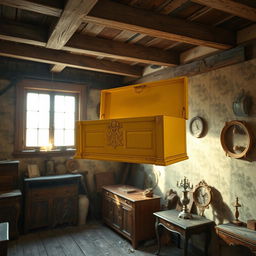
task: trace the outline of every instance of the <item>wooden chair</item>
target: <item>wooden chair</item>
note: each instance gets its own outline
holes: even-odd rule
[[[99,172],[101,173],[97,173],[94,175],[95,189],[95,193],[93,193],[92,198],[91,211],[92,211],[90,215],[91,215],[92,218],[100,219],[102,216],[102,209],[101,211],[102,205],[102,193],[101,195],[102,190],[102,186],[107,185],[111,185],[116,184],[115,179],[114,172]]]

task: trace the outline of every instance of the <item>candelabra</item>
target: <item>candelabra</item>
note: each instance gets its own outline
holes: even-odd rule
[[[239,200],[237,196],[236,198],[236,202],[235,202],[232,204],[235,208],[235,220],[232,221],[233,224],[238,225],[238,226],[243,225],[243,221],[242,223],[238,218],[239,218],[239,212],[238,208],[241,207],[241,203],[240,205]]]
[[[191,219],[192,217],[192,216],[188,211],[187,205],[189,204],[190,200],[188,196],[188,194],[189,190],[193,189],[193,185],[190,185],[190,183],[186,177],[184,177],[184,179],[180,181],[180,184],[177,180],[177,187],[183,189],[183,195],[181,200],[182,206],[182,210],[179,214],[178,217],[180,218],[187,219]]]

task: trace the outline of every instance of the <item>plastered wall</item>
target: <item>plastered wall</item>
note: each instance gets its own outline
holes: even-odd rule
[[[16,100],[15,87],[13,87],[0,96],[0,160],[13,159],[20,160],[19,170],[21,175],[27,171],[27,164],[37,164],[42,174],[45,172],[45,160],[54,160],[55,164],[55,170],[56,174],[62,174],[67,172],[66,164],[66,160],[71,157],[52,157],[48,158],[42,157],[27,157],[17,158],[13,156],[14,145],[15,123],[15,104]],[[87,171],[88,173],[87,178],[90,191],[94,191],[94,181],[93,177],[95,172],[101,172],[110,171],[117,172],[121,169],[123,165],[122,163],[102,161],[84,160],[78,160],[79,164],[79,171]],[[98,119],[97,106],[99,102],[100,92],[98,89],[89,89],[88,92],[87,115],[87,119]],[[8,80],[0,80],[0,91],[5,88],[9,84]]]
[[[164,196],[167,190],[171,188],[181,194],[181,189],[176,188],[176,183],[185,176],[189,179],[194,186],[203,178],[213,189],[213,203],[205,212],[206,217],[212,219],[218,224],[232,220],[234,216],[234,208],[232,205],[237,195],[242,205],[240,209],[240,219],[245,222],[249,219],[256,219],[256,155],[255,151],[256,145],[254,141],[252,153],[250,154],[251,162],[239,159],[230,158],[226,156],[221,146],[220,139],[220,134],[222,129],[227,121],[236,120],[243,120],[248,122],[252,128],[255,136],[256,134],[256,59],[250,61],[195,76],[189,78],[189,113],[190,119],[196,116],[200,116],[204,118],[208,127],[208,131],[205,137],[199,139],[192,136],[189,131],[189,120],[187,122],[187,148],[189,159],[166,167],[147,165],[143,165],[139,168],[155,180],[155,175],[159,176],[158,185],[154,193]],[[249,117],[236,117],[232,110],[232,103],[235,99],[243,88],[253,99],[253,107]],[[229,250],[224,255],[239,255],[236,250],[231,251]]]

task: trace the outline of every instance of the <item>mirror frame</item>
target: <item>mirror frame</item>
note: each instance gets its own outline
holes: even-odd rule
[[[234,158],[241,158],[246,157],[248,153],[252,147],[253,143],[253,135],[252,131],[250,127],[245,121],[241,121],[233,120],[234,121],[226,122],[221,132],[221,139],[220,137],[222,147],[224,150],[227,156]],[[226,144],[226,138],[228,131],[231,126],[235,126],[235,125],[240,127],[244,132],[248,139],[248,143],[245,148],[241,153],[235,153],[229,150],[228,146]]]

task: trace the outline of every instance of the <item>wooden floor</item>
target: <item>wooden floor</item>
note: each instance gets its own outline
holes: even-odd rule
[[[70,227],[39,231],[20,236],[19,240],[10,241],[8,247],[8,256],[86,256],[146,256],[153,255],[156,250],[156,245],[142,245],[136,250],[133,249],[128,241],[123,238],[104,225],[97,223],[95,224],[89,224],[82,227]],[[169,255],[176,256],[182,255],[182,250],[174,247],[163,247],[161,251],[161,256],[165,256]]]

